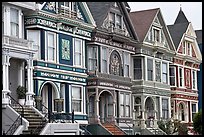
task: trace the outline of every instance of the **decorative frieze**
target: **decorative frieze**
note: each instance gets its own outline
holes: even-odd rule
[[[173,94],[172,93],[171,98],[179,98],[191,100],[198,100],[198,97],[194,96],[191,96],[179,94]]]
[[[112,46],[119,48],[124,49],[131,51],[135,51],[135,47],[133,46],[128,45],[116,42],[109,39],[107,39],[99,37],[94,37],[92,40],[96,42],[98,42]]]

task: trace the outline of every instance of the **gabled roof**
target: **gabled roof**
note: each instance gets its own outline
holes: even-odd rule
[[[106,17],[108,12],[109,12],[110,8],[114,3],[115,2],[87,2],[88,8],[89,6],[90,12],[91,12],[94,19],[96,23],[97,27],[102,25],[104,20],[105,20]]]
[[[189,25],[189,23],[181,23],[179,24],[169,25],[167,26],[169,30],[171,36],[176,49],[176,51],[179,46],[179,44],[181,40],[183,35],[186,31]]]
[[[197,38],[197,42],[198,44],[202,44],[202,30],[197,30],[195,31]]]
[[[110,13],[111,8],[115,2],[87,2],[87,4],[96,23],[97,27],[97,28],[101,28],[102,25],[104,21],[108,15],[109,11]],[[119,9],[120,9],[122,14],[123,14],[123,18],[128,31],[129,31],[130,35],[134,37],[134,39],[138,40],[137,34],[135,33],[134,28],[131,21],[128,13],[128,9],[127,9],[129,6],[127,2],[126,3],[124,2],[117,2]]]
[[[133,24],[135,30],[139,39],[139,41],[143,41],[153,21],[159,9],[160,8],[155,8],[157,9],[152,9],[140,11],[130,12],[129,14]]]

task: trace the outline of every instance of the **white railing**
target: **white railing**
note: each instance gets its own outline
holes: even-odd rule
[[[7,45],[18,48],[21,47],[19,48],[32,49],[33,45],[33,42],[25,39],[12,37],[10,36],[3,35],[2,38],[2,42],[3,46],[6,45]]]
[[[62,17],[68,18],[72,18],[76,19],[77,17],[77,12],[73,11],[68,8],[61,6],[59,9],[59,14],[63,16]]]

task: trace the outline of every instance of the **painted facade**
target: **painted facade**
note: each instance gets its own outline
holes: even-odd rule
[[[90,124],[98,123],[100,124],[107,123],[107,122],[116,124],[120,127],[125,130],[131,128],[132,131],[132,101],[131,82],[132,70],[131,72],[132,64],[131,66],[132,59],[131,55],[135,52],[136,49],[134,45],[137,39],[136,35],[131,30],[132,28],[128,14],[128,10],[124,2],[87,2],[91,12],[96,22],[97,26],[92,35],[92,40],[88,43],[87,54],[87,67],[89,76],[87,80],[88,100],[88,108],[89,120]],[[101,9],[105,9],[102,12]],[[100,18],[98,15],[100,12]]]
[[[199,66],[202,60],[202,56],[197,43],[195,30],[193,28],[191,22],[188,21],[185,15],[181,9],[180,10],[176,19],[173,25],[169,25],[168,27],[170,31],[173,40],[176,48],[176,54],[174,58],[173,63],[170,67],[170,71],[171,71],[170,75],[171,95],[171,102],[172,118],[177,119],[179,119],[182,123],[186,123],[188,126],[189,130],[189,134],[193,134],[192,127],[192,121],[194,114],[198,112],[198,83],[197,79],[198,71],[200,71]]]
[[[36,50],[38,50],[37,54],[35,54],[33,64],[33,87],[36,99],[36,101],[42,102],[51,112],[55,112],[70,113],[74,110],[75,118],[79,123],[88,124],[86,102],[86,84],[87,78],[85,60],[85,51],[87,47],[87,42],[91,40],[91,34],[95,24],[94,23],[91,14],[87,7],[86,3],[82,2],[46,2],[39,4],[37,4],[38,8],[35,12],[27,14],[25,18],[25,25],[26,35],[27,39],[34,41],[34,45]],[[63,102],[61,108],[57,108],[59,107],[54,104],[59,100]]]
[[[138,35],[139,39],[138,47],[140,47],[136,49],[135,55],[133,55],[133,63],[132,67],[133,71],[133,78],[132,82],[133,84],[132,88],[133,110],[133,122],[135,126],[135,130],[139,132],[144,129],[158,128],[157,121],[160,120],[165,120],[171,118],[170,103],[171,96],[169,82],[170,84],[169,75],[169,65],[172,63],[175,52],[175,48],[161,13],[160,9],[151,9],[149,10],[140,11],[136,12],[131,12],[130,15],[135,30]]]
[[[2,92],[2,113],[5,117],[10,118],[3,112],[10,112],[5,110],[11,103],[8,94],[17,99],[16,89],[19,85],[27,87],[25,106],[36,107],[41,115],[46,114],[48,110],[55,113],[70,114],[74,111],[74,120],[81,125],[93,125],[97,124],[101,126],[105,123],[114,124],[124,131],[129,134],[135,134],[136,132],[140,134],[154,134],[151,129],[158,129],[157,120],[178,119],[189,126],[189,133],[191,134],[193,116],[198,110],[198,91],[200,86],[196,84],[202,80],[198,73],[203,68],[199,68],[202,58],[194,29],[181,10],[174,24],[167,27],[161,13],[160,8],[134,12],[130,12],[130,8],[126,2],[28,2],[24,3],[20,2],[3,2],[2,7],[2,83],[3,87]],[[2,123],[2,132],[9,129],[8,125],[13,125],[4,120]],[[38,104],[43,104],[47,110]],[[145,132],[141,130],[150,130]],[[54,130],[49,132],[50,135]]]

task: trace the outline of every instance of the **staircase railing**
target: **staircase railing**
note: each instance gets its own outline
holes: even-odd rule
[[[44,111],[45,110],[45,113],[42,114],[45,114],[44,117],[41,118],[41,121],[34,130],[30,131],[33,132],[30,134],[36,134],[40,132],[38,130],[47,123],[49,122],[50,124],[52,117],[53,113],[44,105],[41,103],[41,105],[44,109],[41,109]]]
[[[13,123],[9,129],[7,130],[6,135],[13,135],[13,134],[17,129],[21,124],[22,126],[22,119],[24,116],[24,109],[22,105],[17,101],[8,93],[7,95],[10,97],[11,104],[10,105],[12,108],[17,105],[18,106],[20,106],[21,110],[21,112],[19,116],[17,118]]]
[[[5,134],[8,135],[13,135],[14,133],[21,124],[22,126],[22,116],[21,118],[20,114],[10,127]]]

